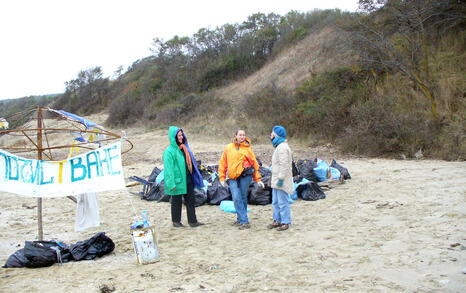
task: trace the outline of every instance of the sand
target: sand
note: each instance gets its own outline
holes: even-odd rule
[[[92,261],[71,262],[40,269],[12,268],[0,270],[0,292],[340,292],[466,292],[466,274],[461,273],[466,264],[466,163],[431,160],[399,160],[344,157],[327,147],[311,148],[290,142],[297,158],[319,157],[328,161],[333,158],[348,168],[352,179],[325,192],[326,199],[313,202],[299,200],[291,205],[292,223],[290,230],[281,232],[266,229],[272,218],[272,206],[250,206],[251,230],[239,230],[230,224],[235,220],[234,214],[222,212],[219,207],[206,205],[196,208],[198,219],[207,225],[196,228],[172,228],[169,203],[145,202],[128,191],[139,192],[143,187],[137,186],[124,190],[99,193],[99,202],[102,225],[80,233],[74,232],[75,203],[66,198],[43,199],[43,212],[44,238],[62,241],[69,244],[89,238],[103,230],[116,244],[114,252]],[[2,265],[12,253],[24,246],[24,241],[37,239],[36,199],[0,192],[0,261]],[[154,166],[162,167],[161,155],[168,142],[165,130],[148,131],[141,128],[132,128],[125,131],[136,147],[124,157],[125,178],[135,175],[147,177]],[[137,265],[129,228],[134,216],[132,205],[139,214],[145,208],[157,230],[160,261],[152,264]],[[228,139],[216,139],[192,136],[187,132],[191,146],[197,158],[207,165],[216,164]],[[269,165],[272,145],[253,145],[256,155]],[[182,221],[186,223],[186,212],[183,208]]]

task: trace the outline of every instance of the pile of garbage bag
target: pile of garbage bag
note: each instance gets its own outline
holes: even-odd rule
[[[114,242],[103,232],[99,232],[89,239],[69,245],[58,241],[25,241],[25,245],[24,248],[18,250],[8,258],[3,268],[17,268],[21,267],[34,268],[51,266],[56,263],[64,263],[72,261],[91,260],[97,257],[100,257],[113,251],[115,247]]]
[[[348,169],[339,164],[333,159],[330,165],[317,158],[315,159],[300,159],[297,161],[293,161],[294,170],[293,179],[295,186],[294,193],[290,195],[290,202],[299,198],[305,200],[317,200],[325,198],[325,194],[317,183],[329,180],[342,180],[351,179]],[[196,161],[199,170],[204,181],[204,188],[194,190],[195,200],[195,207],[205,204],[214,205],[218,205],[225,200],[232,200],[231,194],[228,184],[225,188],[219,183],[218,169],[218,165],[204,166],[200,161]],[[248,192],[248,204],[257,205],[267,205],[272,203],[272,189],[270,185],[271,173],[271,168],[264,167],[258,158],[260,167],[259,169],[265,188],[261,188],[257,183],[251,182]],[[147,181],[149,186],[144,186],[149,190],[141,195],[141,199],[160,202],[167,202],[171,199],[164,191],[164,171],[155,167]]]

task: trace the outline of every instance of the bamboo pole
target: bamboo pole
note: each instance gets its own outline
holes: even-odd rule
[[[38,108],[37,120],[38,120],[37,124],[38,128],[37,133],[37,144],[38,156],[38,160],[42,160],[42,108],[40,105]],[[43,240],[43,235],[42,214],[42,198],[38,197],[37,201],[38,213],[38,240],[41,241]]]

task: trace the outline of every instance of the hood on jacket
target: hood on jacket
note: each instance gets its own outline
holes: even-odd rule
[[[193,166],[193,171],[192,176],[195,189],[196,188],[200,188],[204,187],[203,179],[199,171],[197,164],[197,162],[189,146],[186,135],[185,135],[183,131],[183,140],[186,147],[192,160]],[[176,141],[176,136],[178,132],[182,130],[181,128],[174,126],[170,126],[169,129],[169,138],[170,144],[169,148],[173,150],[174,148],[180,155],[182,154]]]
[[[169,137],[170,145],[174,146],[174,147],[178,148],[179,146],[176,139],[177,133],[182,130],[181,128],[174,126],[170,126],[169,129]],[[183,131],[183,140],[186,145],[188,144],[186,135],[185,135]]]

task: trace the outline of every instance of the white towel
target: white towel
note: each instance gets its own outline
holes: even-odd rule
[[[98,202],[98,198],[97,193],[93,192],[88,192],[88,193],[77,195],[77,206],[75,222],[75,232],[81,232],[85,230],[90,227],[95,227],[100,225],[99,207]]]

